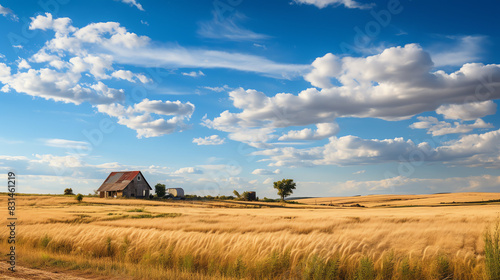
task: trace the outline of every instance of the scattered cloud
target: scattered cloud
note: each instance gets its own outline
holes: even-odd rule
[[[225,138],[220,138],[220,136],[218,135],[214,135],[210,136],[197,138],[194,138],[192,142],[197,144],[198,145],[220,145],[225,143]]]
[[[273,170],[275,171],[264,169],[255,169],[252,173],[252,174],[257,175],[271,175],[280,174],[281,172],[281,170],[279,169]]]
[[[193,71],[189,72],[183,72],[182,75],[187,76],[194,77],[194,78],[202,76],[206,76],[205,75],[202,71],[195,72],[197,71]]]
[[[72,27],[70,18],[62,18],[54,19],[50,13],[32,18],[30,29],[54,30],[56,34],[55,38],[47,42],[45,47],[40,51],[51,52],[55,55],[62,55],[66,52],[72,55],[82,56],[90,50],[98,50],[102,51],[96,56],[103,57],[104,53],[116,63],[145,67],[184,68],[224,68],[257,73],[268,76],[283,78],[289,78],[301,75],[310,67],[305,65],[278,63],[259,56],[239,53],[197,48],[185,48],[179,45],[169,46],[160,46],[152,43],[150,37],[142,36],[129,32],[117,22],[104,22],[92,23],[81,28]]]
[[[145,84],[146,83],[152,82],[152,80],[142,74],[136,74],[128,70],[117,70],[119,71],[115,71],[110,75],[113,77],[119,79],[126,80],[130,82],[135,83],[138,81]]]
[[[253,46],[256,47],[266,49],[268,48],[266,46],[262,44],[254,43]]]
[[[264,180],[263,183],[264,185],[268,185],[273,184],[274,180],[272,178],[268,178]]]
[[[18,69],[30,69],[31,67],[29,63],[24,59],[21,59],[18,64]]]
[[[294,0],[295,3],[300,4],[306,4],[313,5],[321,9],[331,5],[335,7],[338,6],[342,5],[347,8],[360,9],[369,9],[375,6],[375,4],[373,3],[361,4],[354,0]]]
[[[153,165],[147,166],[137,166],[122,164],[115,162],[107,162],[99,164],[91,164],[87,162],[88,156],[80,153],[63,156],[59,156],[50,154],[36,154],[28,157],[24,156],[10,156],[0,155],[0,170],[9,171],[15,171],[16,173],[23,174],[23,183],[20,187],[19,191],[25,193],[61,193],[63,189],[69,185],[76,187],[80,193],[90,193],[99,186],[110,172],[118,170],[140,170],[148,179],[151,182],[163,180],[166,177],[177,176],[167,167],[157,166]],[[79,145],[78,141],[73,141],[57,139],[50,139],[55,140],[50,142],[62,147],[69,145]],[[42,181],[36,183],[37,179]]]
[[[355,172],[351,173],[354,175],[364,174],[366,171],[367,170],[360,170]]]
[[[90,144],[88,142],[80,141],[76,141],[63,139],[59,139],[55,138],[57,139],[48,139],[44,141],[45,145],[47,146],[66,149],[71,150],[78,150],[76,151],[88,150],[91,148]]]
[[[12,10],[6,7],[3,7],[1,4],[0,7],[0,15],[1,15],[5,17],[10,17],[12,20],[17,21],[18,21],[18,19],[17,15],[14,14]]]
[[[251,89],[246,90],[241,88],[230,91],[229,96],[238,112],[225,111],[212,120],[205,119],[204,124],[211,128],[230,133],[229,138],[236,139],[235,134],[258,127],[259,132],[267,131],[269,135],[258,137],[259,143],[250,143],[255,146],[264,146],[269,139],[274,139],[275,127],[306,126],[314,124],[332,123],[338,117],[377,118],[390,121],[406,119],[423,112],[434,111],[443,105],[477,103],[477,99],[471,98],[471,93],[485,101],[500,98],[500,91],[496,81],[500,80],[500,65],[492,64],[471,63],[463,65],[459,70],[448,74],[443,71],[434,71],[430,55],[416,44],[410,44],[403,47],[394,47],[386,49],[381,54],[365,57],[345,57],[341,58],[328,54],[313,61],[313,70],[304,78],[322,89],[309,88],[296,95],[288,93],[280,93],[273,96]],[[296,134],[306,134],[310,132],[306,130]],[[488,106],[492,107],[492,103],[484,103]]]
[[[417,190],[421,193],[452,192],[488,192],[495,191],[500,181],[500,176],[481,175],[479,176],[460,177],[440,178],[410,178],[401,176],[379,180],[365,181],[360,181],[352,180],[336,184],[332,189],[336,191],[341,190],[348,190],[362,192],[385,191],[392,190],[390,191],[400,193],[411,192]]]
[[[132,106],[126,107],[120,104],[115,103],[111,104],[101,104],[96,106],[99,112],[104,113],[110,116],[118,118],[118,123],[126,126],[136,131],[138,138],[146,137],[146,138],[159,136],[172,133],[176,131],[182,131],[188,127],[184,122],[185,119],[189,119],[194,111],[195,107],[189,102],[183,103],[179,101],[165,101],[144,99],[143,101]],[[161,118],[154,118],[151,114],[170,116],[175,116],[169,119]]]
[[[322,88],[329,88],[333,87],[331,80],[336,77],[340,75],[343,67],[342,62],[340,58],[330,53],[329,53],[322,57],[316,58],[312,64],[313,69],[310,73],[304,76],[304,79],[309,82],[314,86]]]
[[[107,104],[115,102],[122,102],[125,97],[122,90],[110,88],[100,81],[94,84],[85,84],[79,83],[81,76],[79,73],[71,72],[60,72],[51,68],[29,69],[29,71],[12,73],[10,67],[3,63],[0,63],[0,82],[12,89],[20,93],[24,93],[36,97],[40,97],[49,100],[60,101],[66,103],[72,103],[78,105],[84,102],[88,102],[93,105],[98,104]]]
[[[500,130],[496,130],[480,134],[473,134],[465,135],[456,140],[450,141],[439,147],[435,148],[435,154],[430,159],[434,161],[444,162],[453,165],[460,165],[472,167],[500,168]]]
[[[354,136],[330,137],[329,142],[323,146],[299,149],[291,147],[285,147],[266,149],[253,152],[254,156],[265,156],[259,161],[270,162],[268,166],[283,166],[292,167],[326,165],[346,166],[375,164],[391,162],[398,162],[405,159],[416,157],[426,162],[441,162],[452,165],[477,166],[489,168],[500,168],[499,160],[500,156],[500,130],[478,134],[471,134],[462,136],[456,140],[447,142],[440,146],[434,148],[427,142],[416,144],[412,141],[401,138],[387,139],[364,139]]]
[[[150,39],[144,36],[140,36],[129,32],[118,23],[113,22],[99,23],[92,23],[82,28],[73,27],[70,18],[58,18],[54,19],[50,13],[32,18],[29,29],[52,30],[56,33],[54,38],[27,60],[34,63],[44,65],[35,70],[25,59],[20,59],[16,70],[4,63],[0,63],[0,83],[5,85],[0,89],[5,92],[13,90],[36,97],[78,105],[87,102],[102,112],[118,119],[118,123],[137,131],[137,137],[153,137],[180,131],[189,127],[183,122],[189,119],[194,111],[194,105],[189,102],[152,100],[146,99],[132,105],[126,105],[124,90],[108,87],[104,81],[113,78],[134,82],[148,83],[153,81],[142,74],[134,73],[128,70],[114,70],[115,58],[113,54],[96,52],[91,52],[108,48],[113,49],[117,48],[132,49],[143,47],[149,43]],[[88,77],[93,78],[95,82],[88,81]],[[172,116],[169,120],[162,116]]]
[[[427,129],[427,133],[436,136],[440,136],[450,134],[464,133],[468,133],[475,129],[482,129],[493,128],[493,125],[485,122],[481,119],[477,119],[474,123],[466,124],[468,123],[457,122],[451,123],[444,121],[438,121],[438,119],[434,117],[427,117],[421,116],[416,118],[420,121],[414,123],[410,125],[410,128],[415,129]]]
[[[441,105],[438,109],[437,107],[436,113],[443,115],[447,119],[474,120],[488,115],[492,115],[496,113],[497,105],[492,100],[488,100],[483,102],[477,102],[461,104],[449,104]]]
[[[131,6],[135,6],[138,9],[142,11],[144,11],[144,10],[141,4],[139,3],[135,0],[118,0],[120,1]]]
[[[303,74],[309,69],[309,65],[278,63],[260,56],[241,53],[221,51],[205,49],[192,49],[179,46],[169,47],[158,47],[148,46],[146,47],[132,50],[123,48],[108,49],[114,56],[117,62],[124,64],[146,67],[183,68],[223,68],[257,73],[265,76],[289,79]]]
[[[174,174],[203,174],[203,171],[197,168],[191,167],[183,167],[185,168],[181,168],[175,171]]]
[[[298,140],[319,140],[327,138],[334,135],[338,133],[339,127],[337,123],[320,123],[316,124],[317,130],[313,131],[309,127],[299,131],[293,130],[289,131],[288,133],[277,139],[281,141]]]
[[[433,62],[436,67],[443,66],[460,66],[466,63],[476,62],[480,59],[480,55],[482,51],[482,47],[485,43],[487,39],[485,36],[447,36],[446,38],[449,42],[434,45],[429,48]]]
[[[217,12],[215,10],[213,13],[213,19],[210,21],[199,22],[198,34],[203,37],[213,39],[235,41],[251,41],[267,39],[269,36],[262,34],[256,33],[250,30],[241,27],[239,23],[247,19],[242,13],[236,12],[231,15],[232,16],[222,17],[218,16]]]
[[[192,103],[189,102],[183,103],[179,101],[165,101],[144,99],[139,103],[134,105],[134,110],[140,112],[153,113],[161,115],[166,115],[185,116],[190,117],[194,111],[195,107]]]
[[[225,86],[218,87],[214,87],[204,86],[203,88],[216,92],[223,92],[228,90],[232,90],[231,89],[228,85],[223,85]]]

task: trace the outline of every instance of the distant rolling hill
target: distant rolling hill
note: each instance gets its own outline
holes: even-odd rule
[[[490,193],[468,192],[466,193],[447,193],[416,195],[371,195],[363,196],[341,197],[328,197],[306,198],[297,198],[292,200],[301,203],[315,205],[351,206],[378,207],[385,207],[424,206],[441,206],[463,204],[469,204],[474,203],[478,204],[483,203],[500,203],[500,193]]]

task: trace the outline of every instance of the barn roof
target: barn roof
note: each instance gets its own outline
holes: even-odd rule
[[[150,189],[152,189],[149,185],[144,177],[140,171],[122,171],[120,172],[111,172],[107,178],[99,188],[97,191],[120,191],[125,189],[128,185],[137,175],[141,174],[142,178],[146,183]]]

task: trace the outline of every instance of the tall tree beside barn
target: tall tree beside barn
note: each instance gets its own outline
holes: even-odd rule
[[[281,198],[282,201],[284,201],[286,197],[293,193],[293,190],[296,189],[296,183],[293,182],[293,179],[282,179],[284,180],[274,182],[274,188],[278,190],[278,194]]]
[[[163,198],[165,196],[166,192],[166,186],[163,184],[159,183],[155,185],[155,192],[159,198]]]

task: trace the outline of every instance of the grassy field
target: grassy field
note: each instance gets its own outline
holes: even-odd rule
[[[17,196],[18,227],[16,248],[20,265],[47,270],[60,269],[70,273],[102,278],[141,279],[500,279],[498,237],[492,233],[500,215],[500,194],[463,193],[416,196],[375,196],[340,198],[304,199],[298,204],[184,201],[166,202],[128,199],[105,199],[85,197],[82,203],[77,203],[74,197],[54,196]],[[8,233],[5,226],[0,229],[0,253],[6,255]],[[7,196],[1,195],[0,205],[7,205]],[[5,222],[7,213],[3,210],[2,218]]]

